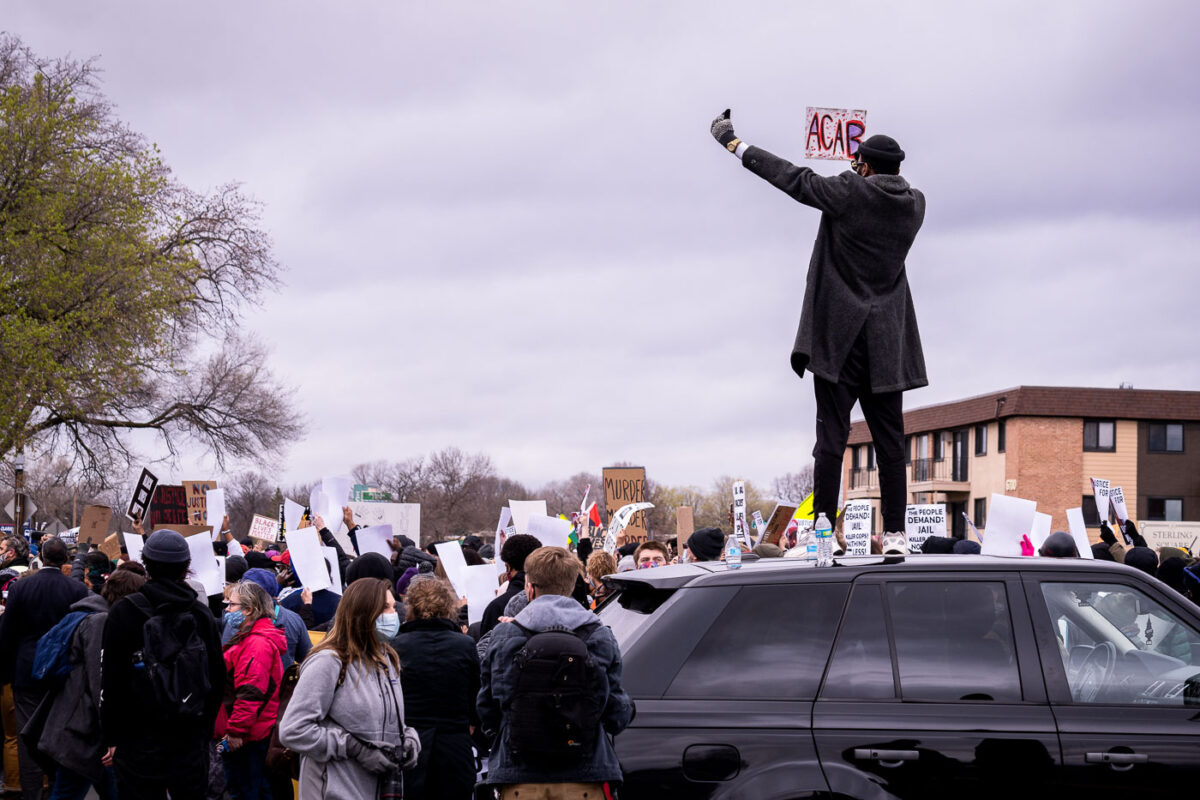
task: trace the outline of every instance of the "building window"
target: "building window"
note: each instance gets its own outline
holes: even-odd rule
[[[866,465],[868,470],[876,468],[875,451],[873,444],[869,444],[866,446],[867,450],[867,461]]]
[[[1006,449],[1006,420],[998,420],[997,447],[996,449],[997,453],[1004,453]]]
[[[1081,504],[1085,525],[1087,527],[1098,527],[1101,521],[1098,514],[1094,494],[1083,495]]]
[[[1183,521],[1183,502],[1181,498],[1148,497],[1147,519],[1162,521]]]
[[[1083,450],[1094,452],[1115,452],[1115,420],[1084,420],[1083,425]]]
[[[944,461],[944,441],[945,441],[943,432],[936,432],[934,435],[934,452],[933,457],[935,461]]]
[[[856,446],[851,448],[852,462],[852,469],[857,470],[861,468],[861,446]]]
[[[973,522],[977,528],[986,528],[986,520],[987,498],[977,498],[974,500],[973,513]]]
[[[905,464],[909,466],[912,462],[912,437],[910,436],[905,438]]]
[[[1148,448],[1150,452],[1165,452],[1180,453],[1184,451],[1183,425],[1179,423],[1150,423],[1148,434]]]
[[[987,449],[987,426],[984,424],[975,426],[974,431],[974,455],[979,456],[986,455]]]

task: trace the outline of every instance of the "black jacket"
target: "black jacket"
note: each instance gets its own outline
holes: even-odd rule
[[[200,602],[191,588],[183,582],[150,580],[140,591],[156,610],[169,608],[191,610],[208,653],[210,691],[205,703],[204,719],[189,728],[156,719],[145,698],[138,694],[134,678],[134,654],[143,648],[143,626],[147,619],[128,597],[119,601],[110,611],[104,627],[102,661],[101,729],[104,745],[117,747],[116,757],[126,769],[148,779],[164,779],[207,758],[207,747],[223,695],[226,671],[218,627],[206,604]]]
[[[84,584],[65,575],[57,568],[46,567],[29,576],[13,581],[10,586],[4,615],[0,615],[0,683],[10,683],[17,689],[35,688],[32,670],[38,639],[68,614],[72,604],[88,595],[89,591]]]
[[[525,573],[521,570],[509,582],[506,592],[489,603],[483,614],[479,631],[481,638],[497,625],[509,600],[516,594],[525,590]]]

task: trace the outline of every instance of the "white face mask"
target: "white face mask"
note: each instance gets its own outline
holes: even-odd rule
[[[398,632],[400,625],[398,614],[394,612],[386,612],[377,617],[375,625],[377,634],[383,639],[387,640],[393,638]]]

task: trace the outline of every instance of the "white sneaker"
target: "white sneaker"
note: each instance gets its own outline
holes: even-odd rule
[[[889,533],[885,532],[882,536],[881,547],[883,555],[908,555],[907,538],[905,532],[895,532]]]

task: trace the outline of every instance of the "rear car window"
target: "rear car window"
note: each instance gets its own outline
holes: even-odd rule
[[[851,599],[822,691],[821,697],[833,699],[876,700],[895,699],[895,693],[892,663],[885,625],[881,591],[879,585],[870,584],[857,586]]]
[[[655,589],[641,584],[630,584],[622,587],[617,595],[602,606],[598,613],[601,622],[611,629],[619,647],[623,652],[633,637],[648,626],[654,617],[654,612],[673,594],[673,590]]]
[[[684,698],[803,699],[815,697],[848,591],[847,584],[786,584],[742,587],[714,621],[677,673],[665,696]]]

